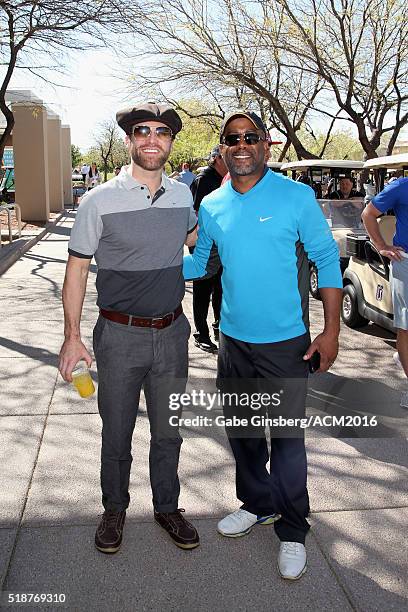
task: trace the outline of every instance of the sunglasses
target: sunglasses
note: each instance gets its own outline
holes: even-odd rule
[[[228,146],[236,146],[241,142],[241,138],[243,138],[245,143],[249,145],[255,145],[262,141],[266,139],[255,132],[245,132],[244,134],[234,133],[229,134],[223,137],[222,143]]]
[[[132,132],[134,137],[139,138],[147,138],[153,131],[159,139],[168,139],[173,137],[173,134],[171,128],[164,126],[159,126],[155,128],[152,128],[148,126],[142,125],[138,125],[134,127]]]

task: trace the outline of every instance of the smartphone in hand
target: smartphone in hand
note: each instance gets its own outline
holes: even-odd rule
[[[320,353],[316,350],[312,355],[310,359],[308,360],[309,370],[310,373],[315,373],[320,367]]]

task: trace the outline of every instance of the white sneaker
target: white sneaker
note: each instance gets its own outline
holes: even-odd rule
[[[271,524],[282,517],[278,514],[274,513],[266,516],[260,516],[250,513],[242,508],[228,515],[220,521],[217,526],[217,529],[220,534],[226,537],[239,537],[248,534],[252,529],[254,525],[259,524],[266,525]]]
[[[402,367],[402,364],[400,360],[398,352],[397,351],[393,353],[393,359],[394,363],[400,367]]]
[[[404,408],[408,408],[408,391],[406,391],[402,393],[400,401],[400,406]]]
[[[303,544],[296,542],[281,542],[278,560],[278,570],[281,577],[290,580],[298,580],[306,572],[307,564],[307,559],[305,546]]]

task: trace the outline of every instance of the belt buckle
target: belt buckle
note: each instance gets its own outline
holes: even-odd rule
[[[157,329],[161,329],[164,318],[163,317],[160,317],[156,318],[152,318],[151,321],[151,327]]]
[[[172,313],[168,313],[162,317],[154,318],[152,318],[151,323],[152,328],[161,329],[170,325],[173,321],[174,314]],[[166,324],[167,320],[168,322],[166,326]]]

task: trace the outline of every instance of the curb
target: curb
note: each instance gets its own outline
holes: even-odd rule
[[[24,244],[19,247],[13,251],[8,255],[1,257],[1,250],[0,253],[0,277],[29,250],[47,234],[51,229],[57,225],[57,224],[66,213],[65,209],[56,219],[51,222],[48,222],[43,230]]]

